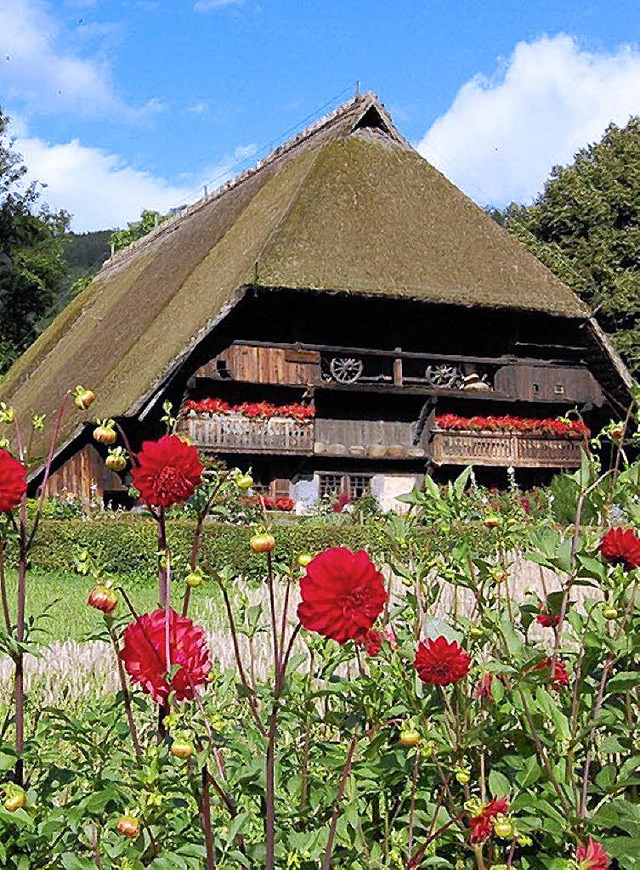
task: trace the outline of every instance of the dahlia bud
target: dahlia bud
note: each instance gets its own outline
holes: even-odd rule
[[[91,591],[87,600],[87,604],[104,613],[109,616],[116,607],[118,602],[118,598],[114,591],[101,584],[97,584]]]
[[[139,821],[130,815],[125,815],[120,817],[117,823],[117,829],[119,833],[128,839],[136,839],[139,833]]]
[[[81,385],[78,385],[73,393],[74,398],[74,402],[77,408],[81,410],[87,410],[95,400],[95,395],[93,391],[86,389]]]

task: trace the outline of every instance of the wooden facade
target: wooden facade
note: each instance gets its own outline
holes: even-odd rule
[[[87,444],[76,452],[50,476],[45,488],[45,495],[49,497],[80,499],[85,510],[108,504],[121,504],[128,488],[119,475],[111,471],[105,466],[104,458],[92,444]]]
[[[534,418],[553,418],[576,409],[595,430],[611,413],[610,400],[594,372],[587,346],[577,325],[559,327],[537,315],[466,312],[409,302],[316,295],[299,296],[284,292],[258,295],[237,309],[227,344],[223,336],[209,358],[199,362],[187,384],[182,400],[220,399],[235,407],[243,402],[301,403],[315,407],[315,417],[304,422],[282,419],[258,420],[238,414],[206,414],[189,410],[180,427],[200,448],[222,454],[227,461],[251,468],[264,487],[277,478],[280,492],[288,478],[294,495],[297,481],[310,480],[320,493],[339,480],[341,493],[389,475],[406,476],[408,484],[427,467],[438,477],[471,463],[500,483],[506,466],[522,470],[526,481],[545,480],[547,472],[578,467],[584,440],[526,434],[439,431],[436,420],[440,414],[524,416]],[[346,333],[358,331],[367,336],[367,345],[341,343]],[[297,332],[298,341],[289,341],[284,324]],[[455,316],[458,330],[452,331],[449,324]],[[546,328],[548,344],[541,339]]]
[[[593,401],[599,406],[604,402],[602,389],[586,365],[578,365],[533,358],[497,357],[409,352],[399,347],[391,351],[382,349],[303,344],[279,345],[239,340],[196,371],[195,377],[263,384],[285,384],[290,386],[375,385],[420,391],[487,392],[498,398],[536,402],[563,403]]]

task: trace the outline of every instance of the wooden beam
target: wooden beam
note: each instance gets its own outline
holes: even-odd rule
[[[574,367],[578,364],[587,366],[582,359],[578,363],[566,359],[550,360],[543,360],[536,358],[528,358],[505,355],[498,357],[486,357],[457,354],[440,354],[404,351],[400,349],[388,350],[369,348],[300,343],[281,343],[238,339],[233,342],[233,345],[275,348],[302,351],[313,351],[337,354],[440,361],[457,361],[463,363],[475,363],[500,366],[505,365],[521,366],[525,365],[548,366],[561,366]]]

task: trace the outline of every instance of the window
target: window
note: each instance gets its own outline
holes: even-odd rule
[[[343,481],[344,475],[340,474],[328,474],[324,473],[319,475],[319,493],[320,497],[339,496],[343,491]]]
[[[321,498],[326,497],[336,497],[343,494],[354,500],[360,498],[371,491],[371,474],[322,473],[319,473],[319,494]]]
[[[254,493],[265,497],[276,498],[289,498],[291,494],[290,487],[290,483],[289,479],[279,478],[273,480],[269,483],[254,482],[252,489]]]
[[[355,474],[353,475],[346,475],[348,482],[348,494],[351,499],[357,499],[368,493],[369,495],[371,488],[371,475],[365,474]]]

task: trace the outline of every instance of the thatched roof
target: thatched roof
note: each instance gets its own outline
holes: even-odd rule
[[[52,413],[62,392],[81,382],[99,395],[93,410],[99,417],[135,414],[184,356],[250,287],[329,290],[354,294],[383,295],[454,304],[545,312],[583,319],[587,314],[573,293],[405,142],[374,95],[366,94],[350,102],[273,153],[257,167],[167,221],[143,239],[111,258],[85,291],[68,306],[11,369],[0,390],[0,398],[10,402],[21,415],[34,410]],[[80,424],[71,412],[62,423],[61,444],[69,440]]]

